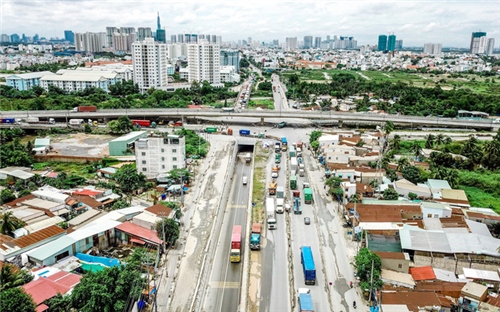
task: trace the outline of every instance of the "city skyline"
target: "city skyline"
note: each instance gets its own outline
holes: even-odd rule
[[[304,36],[321,37],[323,41],[328,35],[355,36],[359,45],[377,45],[378,35],[394,33],[398,39],[404,39],[404,46],[421,46],[429,42],[438,42],[444,46],[467,48],[470,44],[470,33],[480,31],[486,32],[488,38],[495,38],[496,46],[500,43],[500,5],[494,6],[492,1],[442,1],[437,3],[432,1],[378,2],[361,1],[347,2],[288,2],[274,1],[268,2],[262,7],[255,3],[237,3],[215,2],[207,4],[190,1],[180,3],[140,2],[141,6],[134,6],[137,1],[120,2],[112,1],[51,1],[58,6],[37,2],[16,2],[7,0],[1,3],[1,16],[0,33],[10,35],[14,34],[32,36],[64,38],[64,30],[71,30],[77,32],[103,32],[108,27],[116,25],[135,28],[150,27],[155,32],[159,11],[162,26],[166,31],[166,38],[179,33],[217,33],[226,41],[238,41],[250,37],[259,42],[269,42],[276,39],[283,43],[286,37],[298,37],[300,41]],[[28,15],[20,21],[18,12]]]

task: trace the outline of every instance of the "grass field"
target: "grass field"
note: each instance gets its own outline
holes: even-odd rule
[[[37,163],[33,164],[34,170],[37,171],[45,170],[48,166],[55,172],[64,172],[68,174],[72,174],[76,175],[81,176],[87,179],[91,179],[95,177],[96,173],[87,173],[87,165],[79,163],[53,162],[43,162],[41,163]]]
[[[494,194],[487,193],[480,189],[475,187],[465,186],[460,186],[460,190],[461,189],[465,191],[470,203],[471,207],[475,207],[490,208],[494,209],[498,213],[500,213],[500,202],[498,196],[492,195]]]
[[[252,222],[257,222],[262,224],[264,220],[264,201],[266,194],[266,184],[265,186],[266,176],[265,171],[266,163],[268,159],[270,154],[268,150],[263,149],[257,145],[256,145],[254,161],[254,173],[252,185],[252,203],[256,203],[252,208]]]
[[[251,108],[255,108],[259,107],[265,109],[274,109],[274,101],[271,99],[251,99],[248,104],[248,107]]]

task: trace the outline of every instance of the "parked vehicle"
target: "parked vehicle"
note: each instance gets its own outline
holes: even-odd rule
[[[301,249],[301,262],[303,267],[303,271],[306,285],[315,285],[316,277],[316,273],[314,261],[311,248],[310,246],[302,246]]]
[[[294,190],[297,189],[297,177],[295,175],[291,175],[293,176],[290,176],[290,189]]]
[[[73,108],[73,112],[95,112],[97,111],[97,107],[95,106],[78,106],[80,107],[75,107]]]
[[[266,213],[267,219],[268,229],[276,229],[277,227],[276,220],[274,203],[274,199],[272,198],[267,198],[266,201]]]
[[[304,191],[304,202],[307,204],[311,204],[313,200],[312,189],[310,188],[305,188]]]
[[[233,228],[231,243],[230,260],[232,262],[240,262],[241,260],[241,252],[242,232],[242,226],[240,225],[234,225]]]
[[[300,201],[300,198],[299,197],[295,197],[294,200],[294,214],[302,214],[302,209]]]
[[[250,131],[250,130],[241,129],[239,132],[240,136],[249,136],[251,132]]]
[[[298,293],[299,299],[298,297],[299,305],[299,311],[302,312],[314,312],[314,311],[311,294],[310,295],[310,290],[307,288],[299,288]]]
[[[259,223],[253,223],[252,225],[252,229],[250,241],[250,249],[253,250],[260,250],[261,232],[261,224]]]

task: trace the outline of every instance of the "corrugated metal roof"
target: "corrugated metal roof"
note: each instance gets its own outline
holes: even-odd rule
[[[12,241],[13,243],[21,248],[23,248],[45,240],[52,237],[57,236],[65,232],[62,228],[56,225],[53,225],[41,230],[19,238]]]
[[[147,131],[133,131],[125,135],[119,137],[109,142],[125,142],[136,139],[140,137],[146,137],[147,135]]]
[[[432,266],[424,266],[422,267],[411,267],[410,266],[409,271],[411,275],[415,281],[428,280],[432,280],[436,279],[436,276],[433,270]]]

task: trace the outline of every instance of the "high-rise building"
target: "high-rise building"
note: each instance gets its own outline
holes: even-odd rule
[[[387,50],[387,36],[385,35],[379,35],[378,40],[377,50],[379,51],[383,51]]]
[[[162,43],[166,43],[166,34],[165,30],[161,28],[159,12],[158,13],[157,18],[157,22],[156,39],[157,41]]]
[[[237,50],[221,50],[220,57],[220,65],[223,66],[234,66],[237,72],[240,70],[240,58],[239,51]]]
[[[123,33],[115,32],[113,35],[113,48],[115,52],[120,53],[127,53],[131,52],[132,48],[132,44],[137,40],[136,34],[135,32],[129,33]]]
[[[177,43],[184,43],[184,35],[182,34],[178,34],[177,37]]]
[[[65,41],[70,42],[68,43],[73,43],[75,42],[74,33],[73,31],[69,30],[65,30],[64,33]]]
[[[273,46],[275,47],[279,47],[279,40],[273,40]]]
[[[132,56],[134,76],[134,83],[137,83],[142,93],[151,88],[157,88],[166,86],[168,81],[167,66],[167,45],[159,42],[155,42],[153,38],[146,38],[145,40],[132,43]]]
[[[442,44],[437,44],[429,43],[424,45],[424,49],[423,52],[424,54],[435,55],[441,54],[442,50]]]
[[[75,48],[77,51],[96,52],[103,52],[106,45],[107,37],[107,33],[102,32],[96,33],[87,32],[85,33],[75,33]]]
[[[142,41],[146,38],[152,38],[152,31],[150,27],[139,27],[137,33],[137,39],[138,41]]]
[[[0,38],[0,42],[4,42],[7,43],[11,41],[10,38],[10,36],[6,34],[1,34]]]
[[[106,27],[106,47],[113,48],[113,34],[118,31],[118,28],[114,27]]]
[[[184,43],[191,43],[191,34],[184,34]]]
[[[194,34],[191,34],[191,43],[197,43],[198,41],[198,35]]]
[[[318,48],[317,49],[321,48],[321,37],[315,37],[314,48]]]
[[[401,51],[403,48],[403,41],[401,38],[400,40],[396,40],[396,44],[395,48],[397,51]]]
[[[39,35],[37,34],[36,33],[33,37],[33,42],[35,42],[35,43],[39,41]]]
[[[173,44],[177,43],[177,36],[175,35],[171,35],[171,38],[170,43]]]
[[[211,42],[211,35],[210,34],[206,34],[205,36],[205,40],[208,40],[206,41]]]
[[[187,58],[187,44],[183,43],[173,43],[175,44],[171,44],[167,45],[167,48],[168,58],[170,61],[170,63],[174,63],[181,57]]]
[[[488,38],[485,53],[488,55],[493,55],[494,46],[495,42],[495,39],[493,38]]]
[[[304,49],[308,49],[312,47],[313,47],[313,37],[311,36],[304,36],[304,43],[303,47]]]
[[[387,50],[393,52],[391,51],[395,51],[396,41],[396,36],[393,34],[392,34],[388,36]]]
[[[211,38],[210,42],[213,43],[217,43],[217,35],[212,35]]]
[[[248,40],[247,41],[249,45],[252,45],[252,37],[248,37]]]
[[[298,42],[297,37],[288,37],[286,38],[285,49],[288,51],[292,51],[297,49],[298,47]]]
[[[191,83],[195,81],[200,82],[206,81],[212,84],[220,84],[220,45],[208,42],[205,39],[196,44],[188,44],[188,56],[187,58],[189,71],[188,80]]]
[[[12,34],[10,37],[10,41],[13,43],[17,43],[20,42],[20,36],[17,34]]]
[[[470,53],[473,54],[483,54],[485,50],[486,44],[486,32],[473,32],[471,38],[470,49]]]

